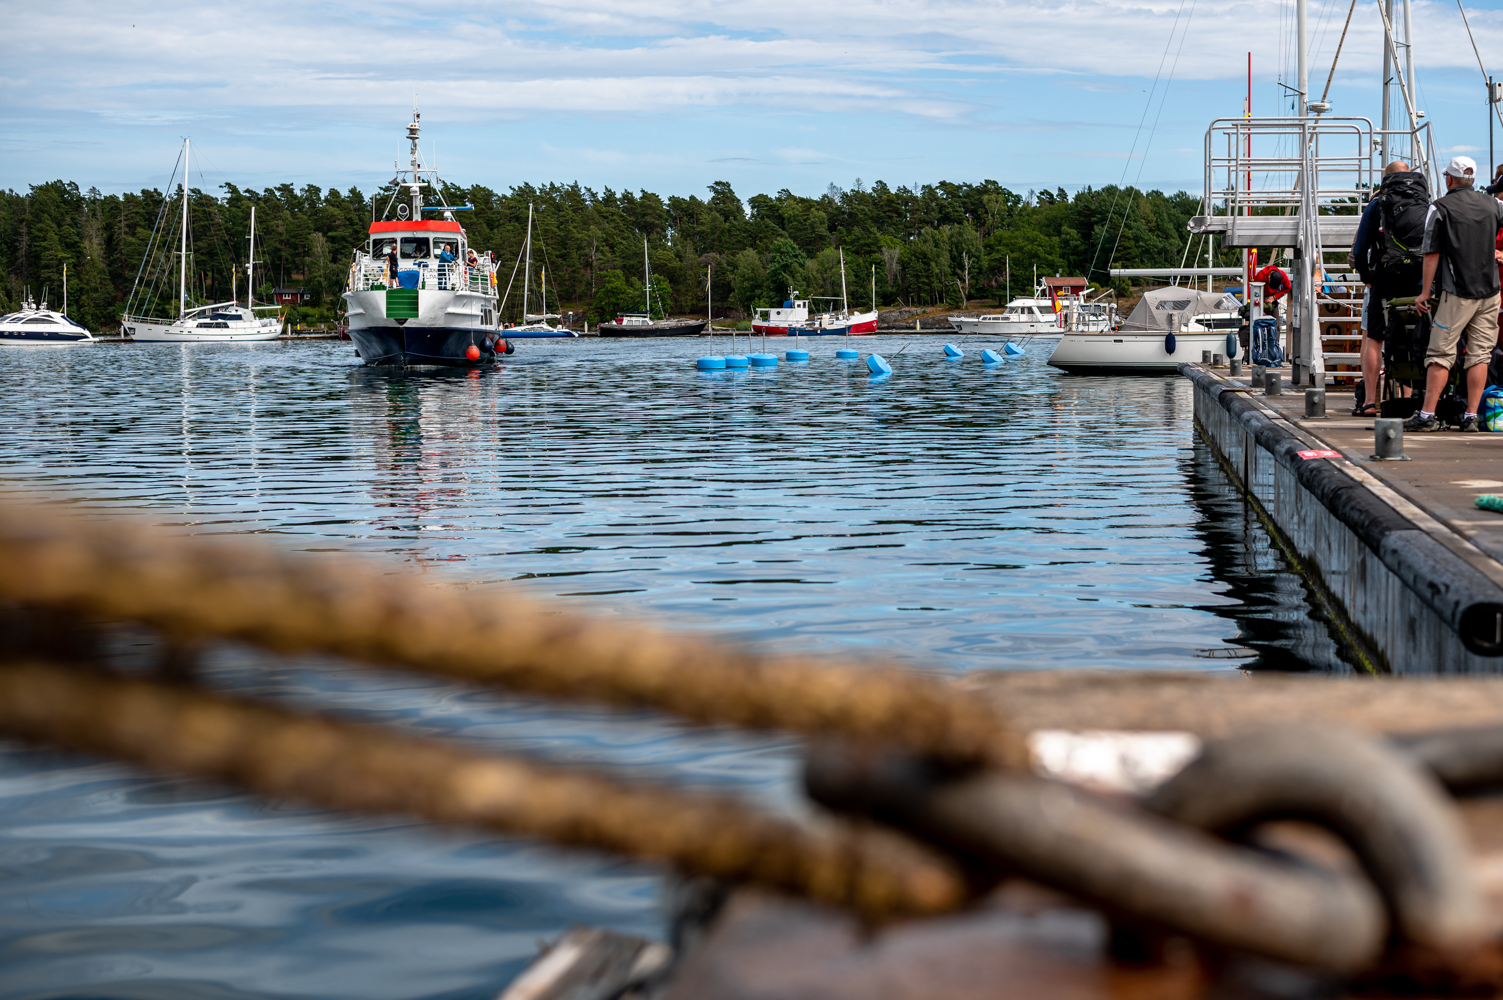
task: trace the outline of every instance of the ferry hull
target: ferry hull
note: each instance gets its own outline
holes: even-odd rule
[[[505,340],[495,334],[470,328],[448,328],[384,326],[348,330],[358,355],[367,366],[428,366],[471,367],[496,360],[498,356],[496,347],[505,352]],[[470,360],[465,353],[471,345],[480,349],[480,359]]]
[[[1097,333],[1065,333],[1048,360],[1049,365],[1073,374],[1177,374],[1179,362],[1200,361],[1202,351],[1226,352],[1226,331],[1213,331],[1176,333],[1176,346],[1173,355],[1166,350],[1164,333],[1129,333],[1108,331]]]
[[[1046,323],[993,320],[982,320],[977,318],[951,316],[948,321],[959,332],[965,334],[979,334],[1002,337],[1028,336],[1033,337],[1061,334],[1061,329],[1057,322]]]

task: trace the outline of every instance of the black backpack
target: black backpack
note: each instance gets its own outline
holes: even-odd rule
[[[1428,186],[1422,173],[1412,172],[1394,173],[1384,178],[1378,197],[1383,234],[1383,246],[1380,262],[1386,298],[1418,293],[1423,263],[1421,252],[1425,221],[1430,205]]]

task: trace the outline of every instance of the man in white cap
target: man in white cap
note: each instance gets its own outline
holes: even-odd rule
[[[1460,429],[1465,432],[1479,431],[1477,415],[1487,380],[1487,364],[1498,338],[1499,276],[1494,254],[1496,238],[1503,221],[1503,203],[1473,187],[1477,167],[1471,158],[1457,155],[1444,170],[1448,193],[1432,205],[1426,218],[1422,252],[1424,256],[1422,287],[1415,304],[1420,312],[1430,312],[1431,290],[1439,273],[1440,297],[1432,318],[1432,330],[1426,354],[1426,387],[1422,409],[1403,424],[1406,430],[1427,432],[1443,429],[1434,412],[1455,363],[1460,337],[1466,337],[1465,378],[1467,401]]]

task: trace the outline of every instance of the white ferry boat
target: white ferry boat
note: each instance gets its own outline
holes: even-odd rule
[[[406,133],[411,145],[409,168],[397,173],[396,219],[372,222],[367,244],[354,251],[345,296],[349,337],[366,365],[418,365],[463,366],[494,359],[513,350],[499,327],[495,262],[490,252],[472,253],[465,230],[453,217],[459,206],[424,206],[423,189],[441,183],[435,171],[422,167],[419,151],[420,116],[416,111]],[[422,219],[423,212],[442,212],[442,219]],[[397,202],[404,189],[408,202]]]
[[[95,339],[87,330],[61,312],[48,309],[46,301],[38,307],[33,300],[26,299],[20,310],[0,317],[0,346],[52,346],[91,342]]]
[[[252,207],[249,238],[250,252],[246,265],[248,294],[245,307],[234,301],[191,307],[188,303],[187,263],[190,255],[188,239],[190,224],[187,181],[190,149],[189,140],[185,139],[183,150],[183,198],[180,229],[178,314],[176,318],[154,317],[135,314],[133,307],[151,299],[155,281],[143,288],[139,276],[121,320],[121,333],[137,342],[169,342],[184,343],[268,341],[280,337],[282,324],[279,316],[257,316],[256,310],[277,310],[277,306],[254,307],[251,291],[253,284],[255,221]],[[156,240],[155,233],[148,245],[140,274],[145,275],[155,259],[160,260],[167,247]]]
[[[1234,347],[1242,321],[1239,301],[1229,294],[1175,287],[1148,290],[1125,322],[1118,329],[1064,332],[1047,363],[1070,373],[1176,374],[1179,362],[1187,360],[1199,361],[1204,350],[1230,357],[1228,334]]]

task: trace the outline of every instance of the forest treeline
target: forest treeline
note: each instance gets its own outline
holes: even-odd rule
[[[1018,194],[993,181],[892,188],[881,182],[842,189],[832,184],[821,197],[757,194],[743,199],[724,181],[709,185],[706,197],[591,190],[578,184],[521,185],[504,194],[488,188],[445,186],[442,204],[474,206],[460,216],[473,247],[496,253],[505,279],[525,239],[529,203],[534,211],[534,268],[546,267],[549,303],[586,312],[591,320],[642,307],[643,238],[652,263],[655,297],[671,312],[695,315],[705,309],[707,274],[716,310],[745,310],[784,299],[791,287],[804,296],[839,296],[842,250],[852,306],[881,305],[927,306],[1006,296],[1026,293],[1034,275],[1078,274],[1105,285],[1108,267],[1178,266],[1187,250],[1186,220],[1199,209],[1192,194],[1108,188]],[[92,330],[113,330],[138,278],[151,233],[170,233],[181,204],[157,189],[115,196],[58,180],[0,195],[0,312],[17,308],[25,290],[60,304],[63,265],[68,264],[69,313]],[[233,286],[243,301],[250,209],[256,207],[258,300],[267,301],[274,286],[299,286],[312,294],[306,318],[333,318],[352,251],[364,243],[372,213],[384,214],[392,193],[283,185],[256,192],[226,184],[214,192],[189,189],[191,296],[198,302],[229,300]],[[173,271],[138,308],[159,315],[176,315],[176,235],[162,260]],[[521,306],[515,289],[504,312],[514,318]]]

